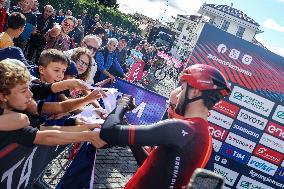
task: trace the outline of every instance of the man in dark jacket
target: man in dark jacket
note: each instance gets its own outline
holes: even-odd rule
[[[44,49],[46,41],[45,35],[48,30],[52,28],[55,22],[55,20],[52,16],[54,9],[51,5],[46,5],[44,8],[44,13],[42,14],[38,14],[37,17],[37,28],[35,33],[31,36],[29,41],[28,44],[28,52],[27,57],[31,62],[33,57],[35,52],[36,52],[35,63],[37,63],[39,58],[40,54]]]

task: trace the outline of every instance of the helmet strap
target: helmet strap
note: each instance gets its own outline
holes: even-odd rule
[[[182,116],[184,116],[186,108],[186,107],[188,104],[201,99],[204,97],[202,95],[194,98],[192,99],[188,99],[189,89],[191,88],[187,82],[186,88],[185,95],[183,99],[181,99],[181,101],[177,106],[176,110],[175,111],[176,113]]]

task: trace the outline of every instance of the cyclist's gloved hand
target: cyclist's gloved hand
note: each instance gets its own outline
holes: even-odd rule
[[[130,95],[125,95],[125,94],[117,101],[117,105],[120,106],[120,105],[125,107],[126,110],[129,111],[133,110],[136,106],[134,100],[134,98]]]

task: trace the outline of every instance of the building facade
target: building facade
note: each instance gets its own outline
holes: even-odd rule
[[[233,8],[233,4],[230,6],[224,5],[208,4],[204,3],[198,12],[201,16],[195,15],[178,15],[175,21],[175,25],[174,29],[177,34],[174,52],[178,54],[190,52],[192,51],[198,39],[198,37],[202,30],[203,26],[205,22],[209,23],[216,27],[240,38],[255,44],[263,46],[256,41],[255,35],[262,32],[259,28],[260,25],[254,20],[241,11],[237,9]]]
[[[199,9],[198,13],[199,13],[205,17],[209,17],[210,18],[209,23],[220,29],[232,34],[247,41],[252,42],[256,34],[263,32],[259,29],[260,25],[254,20],[241,11],[237,9],[233,8],[233,4],[231,4],[231,6],[224,5],[208,4],[203,4],[203,6]]]
[[[191,52],[194,47],[195,43],[194,42],[198,37],[198,35],[201,31],[202,27],[201,20],[202,22],[202,17],[197,15],[177,15],[176,22],[175,20],[174,30],[176,34],[175,49],[172,50],[176,51],[172,54],[183,54],[187,55],[187,53]]]

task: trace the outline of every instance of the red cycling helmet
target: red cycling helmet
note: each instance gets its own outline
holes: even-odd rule
[[[226,78],[224,77],[222,73],[215,68],[211,66],[202,64],[195,64],[185,69],[183,74],[180,79],[182,81],[187,83],[187,87],[185,88],[185,92],[184,96],[177,105],[174,111],[169,112],[172,118],[173,117],[182,119],[184,115],[186,108],[188,104],[201,99],[206,100],[208,108],[212,108],[214,104],[222,98],[227,96],[230,94],[231,90]],[[189,87],[195,88],[201,91],[205,91],[201,95],[191,99],[187,98],[189,90]],[[215,91],[218,96],[206,92]]]
[[[198,89],[202,91],[207,90],[214,90],[219,91],[222,96],[224,97],[229,95],[231,91],[230,87],[227,80],[221,72],[215,68],[211,66],[203,64],[196,64],[191,66],[190,66],[184,70],[184,74],[180,77],[181,81],[184,81],[188,83],[188,85],[194,88]]]

